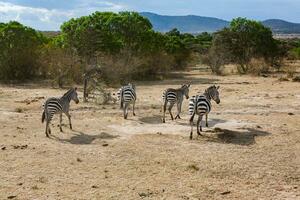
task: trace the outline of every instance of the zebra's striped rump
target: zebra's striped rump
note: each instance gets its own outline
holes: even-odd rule
[[[208,114],[211,110],[211,103],[209,99],[204,95],[197,95],[192,97],[189,102],[189,114],[192,115],[195,111],[195,114],[200,115]]]
[[[134,109],[135,105],[136,98],[137,98],[136,94],[135,87],[133,84],[129,83],[128,85],[124,86],[121,87],[117,93],[118,98],[120,102],[120,108],[123,109],[124,114],[124,118],[127,119],[128,112],[128,108],[129,104],[133,103],[133,115],[135,115]]]
[[[211,109],[211,102],[212,98],[218,105],[220,103],[219,92],[218,93],[219,85],[217,88],[214,84],[214,86],[211,86],[207,89],[205,91],[202,95],[197,95],[192,97],[189,102],[189,113],[191,116],[190,120],[191,130],[190,135],[190,139],[192,139],[193,131],[193,124],[194,116],[198,114],[197,127],[197,131],[198,135],[201,135],[200,131],[202,131],[202,129],[201,122],[203,117],[205,114],[206,120],[206,127],[208,127],[208,114],[210,113]]]

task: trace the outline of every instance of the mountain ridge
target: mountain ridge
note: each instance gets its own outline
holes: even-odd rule
[[[182,32],[189,33],[213,32],[220,30],[225,27],[228,27],[230,22],[219,18],[213,17],[209,17],[194,15],[184,15],[180,16],[172,15],[160,15],[155,13],[149,12],[141,12],[140,14],[145,17],[149,19],[152,24],[154,29],[161,32],[166,32],[174,28],[176,28]],[[290,22],[280,19],[266,19],[268,20],[261,21],[264,25],[270,28],[274,33],[279,34],[300,34],[300,23],[296,23]]]

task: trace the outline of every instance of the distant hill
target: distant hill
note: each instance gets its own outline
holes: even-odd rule
[[[161,32],[166,32],[174,28],[176,28],[182,32],[191,33],[210,32],[214,32],[228,26],[230,22],[218,18],[208,17],[197,16],[193,15],[181,16],[173,16],[159,15],[154,13],[146,12],[139,13],[149,19],[152,24],[154,29]],[[293,23],[278,19],[268,19],[270,20],[261,21],[264,25],[272,29],[273,32],[277,34],[294,34],[300,33],[300,23]]]
[[[278,19],[270,19],[262,22],[265,26],[270,27],[274,33],[280,33],[291,34],[300,33],[300,24],[298,23],[293,23]]]
[[[182,16],[167,16],[146,12],[142,12],[141,15],[148,18],[151,22],[155,30],[163,32],[166,32],[174,28],[176,28],[182,32],[194,33],[205,32],[214,32],[228,26],[229,22],[221,19],[209,17],[205,17],[192,15]]]

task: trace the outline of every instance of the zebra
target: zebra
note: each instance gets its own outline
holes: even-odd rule
[[[202,118],[205,114],[206,118],[206,127],[208,127],[208,115],[211,110],[211,99],[213,99],[218,105],[220,102],[219,93],[218,91],[220,87],[218,86],[212,85],[214,86],[211,86],[205,90],[204,94],[200,95],[193,96],[190,100],[189,103],[189,114],[192,115],[189,121],[191,126],[190,139],[192,139],[193,131],[193,120],[196,113],[198,115],[197,128],[197,135],[201,135],[200,131],[202,131],[201,120],[202,122]],[[200,129],[199,131],[199,127],[200,125]]]
[[[128,113],[128,108],[131,103],[133,104],[133,116],[135,116],[135,104],[137,96],[136,95],[136,86],[130,83],[128,85],[122,86],[119,90],[117,94],[120,101],[120,109],[123,109],[123,113],[124,119],[127,119]]]
[[[77,91],[77,87],[73,88],[72,88],[65,93],[61,98],[56,98],[52,97],[47,99],[44,105],[44,110],[42,116],[42,124],[46,119],[46,128],[45,133],[48,138],[50,133],[51,135],[51,130],[49,125],[55,113],[56,114],[60,114],[60,130],[62,133],[62,113],[65,113],[69,120],[69,125],[71,130],[72,128],[71,120],[71,116],[69,113],[70,101],[73,100],[77,105],[79,102]]]
[[[185,84],[180,87],[182,88],[174,89],[170,88],[165,90],[162,97],[163,99],[163,123],[165,123],[165,115],[167,107],[168,102],[169,102],[169,106],[168,110],[172,120],[174,120],[173,116],[171,111],[175,103],[177,103],[177,114],[175,118],[176,119],[181,119],[179,115],[181,113],[181,109],[182,103],[184,99],[184,95],[185,96],[187,100],[189,97],[189,90],[190,84]]]

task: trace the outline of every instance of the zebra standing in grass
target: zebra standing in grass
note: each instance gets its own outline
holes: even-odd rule
[[[184,97],[185,96],[187,100],[189,97],[189,90],[190,84],[185,84],[180,87],[182,88],[174,89],[170,88],[164,91],[163,96],[163,103],[164,101],[163,108],[163,123],[165,123],[165,115],[167,107],[168,102],[169,103],[169,107],[168,110],[171,116],[171,119],[174,120],[173,116],[171,111],[175,103],[177,103],[177,114],[175,118],[175,119],[180,118],[179,114],[181,113],[181,108]]]
[[[122,86],[119,90],[117,94],[120,101],[120,108],[123,109],[124,117],[124,119],[127,119],[128,113],[128,108],[131,103],[133,104],[133,114],[135,117],[135,110],[134,112],[135,106],[135,102],[137,97],[136,96],[136,86],[130,83],[128,85],[124,86]]]
[[[201,135],[200,131],[202,131],[202,129],[201,122],[204,115],[206,115],[206,127],[208,127],[208,115],[211,110],[211,102],[212,98],[218,105],[220,103],[219,92],[218,93],[219,86],[217,87],[214,85],[206,89],[203,95],[197,95],[192,97],[189,102],[189,114],[191,114],[192,115],[190,119],[191,130],[190,135],[190,139],[192,139],[193,131],[193,120],[196,113],[198,115],[197,128],[197,135]]]
[[[65,113],[69,120],[70,129],[72,129],[71,119],[71,115],[69,113],[70,101],[72,100],[76,102],[78,105],[79,101],[77,93],[77,88],[72,88],[67,92],[60,98],[54,98],[54,97],[47,99],[44,105],[44,110],[42,116],[42,124],[46,119],[46,128],[45,133],[48,138],[50,133],[51,134],[50,126],[49,125],[53,117],[53,115],[59,113],[60,115],[60,130],[62,133],[62,113]]]

